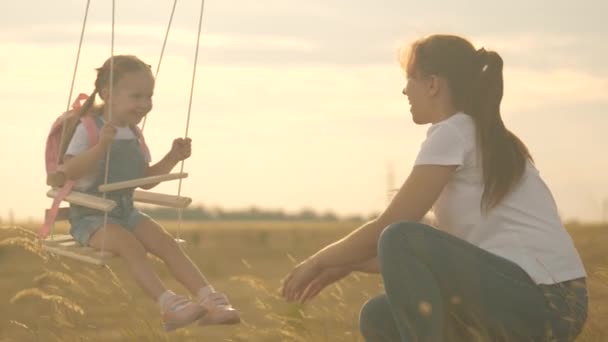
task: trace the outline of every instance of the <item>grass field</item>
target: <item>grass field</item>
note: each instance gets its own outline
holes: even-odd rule
[[[355,222],[324,223],[296,222],[202,222],[184,224],[180,235],[187,240],[187,252],[216,287],[229,295],[232,302],[242,313],[244,323],[235,327],[193,327],[166,334],[161,329],[158,307],[137,288],[119,259],[111,261],[105,268],[50,255],[40,250],[32,230],[38,228],[25,225],[5,226],[0,229],[0,341],[286,341],[362,341],[358,329],[358,311],[367,299],[382,292],[381,278],[373,275],[353,275],[322,292],[320,297],[303,306],[283,302],[278,296],[279,281],[290,270],[294,263],[356,227]],[[579,341],[608,341],[608,239],[608,226],[594,225],[568,225],[569,229],[581,254],[589,275],[590,305],[589,320]],[[186,293],[171,277],[160,261],[154,263],[166,284],[177,292]],[[173,233],[177,225],[169,222],[164,225]]]

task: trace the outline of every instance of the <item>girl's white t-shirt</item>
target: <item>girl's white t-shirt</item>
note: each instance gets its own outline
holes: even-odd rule
[[[89,143],[88,132],[82,123],[79,123],[75,130],[71,140],[67,148],[65,155],[68,156],[75,156],[90,148]],[[83,191],[87,189],[92,185],[99,175],[95,171],[94,173],[86,175],[77,180],[73,188],[78,191]],[[116,133],[113,140],[126,140],[137,139],[137,137],[131,128],[127,126],[123,127],[116,127]],[[151,157],[147,152],[144,157],[146,163],[150,163]]]
[[[512,261],[524,269],[537,284],[551,284],[587,276],[584,267],[571,238],[561,222],[555,201],[549,189],[540,176],[538,171],[532,163],[528,162],[520,183],[495,207],[483,215],[480,204],[484,187],[481,163],[476,141],[475,123],[472,117],[463,113],[457,113],[442,121],[430,126],[414,165],[458,165],[454,175],[443,190],[432,209],[435,216],[437,228],[469,242],[483,249]]]

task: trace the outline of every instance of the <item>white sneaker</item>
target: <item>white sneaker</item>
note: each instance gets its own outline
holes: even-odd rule
[[[203,317],[199,320],[199,325],[214,325],[219,324],[228,325],[240,323],[240,316],[237,310],[234,309],[230,304],[227,297],[224,294],[216,292],[212,292],[205,297],[199,302],[200,306],[206,310],[206,312]]]
[[[164,304],[164,308],[161,312],[164,330],[168,332],[187,325],[195,321],[204,316],[206,309],[183,296],[175,295],[168,299]]]

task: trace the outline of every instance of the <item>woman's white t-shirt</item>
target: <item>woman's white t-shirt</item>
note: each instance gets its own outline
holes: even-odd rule
[[[553,196],[532,163],[528,162],[521,181],[497,206],[482,215],[480,203],[484,187],[482,170],[476,140],[475,124],[471,116],[458,112],[447,119],[432,125],[428,130],[426,139],[423,143],[414,165],[458,165],[454,175],[443,190],[433,207],[437,228],[456,236],[492,253],[513,261],[525,270],[537,284],[551,284],[586,276],[585,269],[569,235],[561,222]]]

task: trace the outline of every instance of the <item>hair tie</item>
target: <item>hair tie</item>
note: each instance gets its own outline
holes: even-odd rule
[[[477,60],[477,64],[483,69],[487,64],[488,63],[487,60],[488,54],[487,50],[483,47],[479,49],[477,49],[475,55]]]

